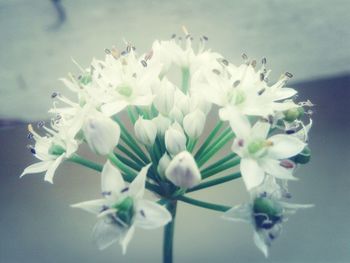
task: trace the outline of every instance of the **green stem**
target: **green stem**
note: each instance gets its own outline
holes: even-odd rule
[[[196,153],[195,155],[195,159],[198,160],[214,138],[223,125],[224,123],[221,121],[219,121],[211,132],[208,136],[207,138]]]
[[[129,107],[128,105],[127,109],[128,115],[133,125],[134,123],[135,125],[136,119],[136,117],[130,105]]]
[[[187,203],[204,208],[210,209],[212,210],[224,212],[230,209],[232,207],[217,204],[206,202],[194,199],[189,197],[184,196],[181,196],[177,197],[177,199],[183,202]]]
[[[220,136],[215,142],[212,143],[213,147],[209,147],[211,148],[203,155],[201,159],[198,160],[198,166],[200,167],[203,165],[215,154],[228,142],[233,138],[234,138],[234,133],[231,131],[227,132],[226,133],[224,136]]]
[[[176,214],[177,202],[176,200],[174,201],[169,201],[166,206],[169,212],[171,213],[172,217],[172,221],[167,224],[164,229],[163,251],[163,263],[172,263],[173,261],[173,250],[174,238],[175,220]]]
[[[198,140],[196,139],[189,138],[187,145],[187,150],[190,152],[192,152]]]
[[[237,156],[235,153],[231,153],[229,154],[223,158],[219,160],[207,167],[201,171],[201,174],[205,173],[223,164]]]
[[[241,177],[241,173],[238,173],[240,172],[225,176],[215,179],[202,183],[186,191],[188,193],[196,191],[210,187],[217,185],[233,180],[237,179]]]
[[[99,164],[95,163],[80,156],[76,154],[74,154],[67,160],[69,161],[80,164],[84,166],[92,169],[96,171],[101,172],[103,168],[103,166]]]
[[[128,166],[125,164],[114,155],[114,153],[110,153],[108,156],[108,159],[114,164],[125,174],[126,178],[124,178],[125,180],[130,182],[131,181],[137,176],[137,173]]]
[[[201,173],[202,179],[204,179],[214,175],[223,171],[230,168],[234,167],[240,163],[240,158],[238,157],[230,161],[225,163],[212,169],[208,171],[204,171]]]
[[[136,155],[130,151],[124,146],[120,144],[119,145],[118,143],[117,148],[126,155],[137,163],[142,166],[144,166],[147,164],[142,160]]]
[[[132,168],[133,169],[137,171],[140,171],[144,165],[142,166],[140,166],[140,165],[125,157],[119,154],[115,153],[115,156],[119,159],[125,164]]]

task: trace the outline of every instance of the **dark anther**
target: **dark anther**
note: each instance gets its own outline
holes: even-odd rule
[[[134,46],[132,46],[132,50],[135,51],[136,49],[136,47]]]
[[[206,41],[208,41],[208,37],[204,35],[203,34],[203,39]]]
[[[265,92],[266,89],[264,88],[262,89],[259,91],[258,92],[259,97],[261,95]]]
[[[221,72],[217,69],[213,69],[212,72],[218,75],[220,75]]]
[[[181,42],[182,38],[181,35],[180,37],[179,35],[178,40],[180,40]]]
[[[135,73],[133,73],[132,77],[135,78],[137,78],[137,74]]]
[[[140,210],[140,214],[144,217],[146,217],[146,215],[144,211],[145,210]]]
[[[60,94],[58,92],[54,92],[51,94],[51,98],[55,98]]]
[[[45,124],[45,122],[43,121],[39,121],[37,125],[38,128],[42,128]]]
[[[271,233],[268,234],[270,239],[273,240],[276,238],[275,235],[274,235]]]
[[[274,119],[272,115],[268,115],[268,121],[271,125],[273,123]]]
[[[221,63],[222,61],[222,65],[223,64],[226,66],[230,65],[229,64],[229,63],[226,59],[222,59]]]
[[[188,34],[184,37],[187,39],[191,38],[191,35],[189,34]],[[191,39],[191,40],[192,40],[193,39]]]
[[[285,75],[286,76],[289,78],[292,78],[293,76],[294,75],[289,72],[286,72]]]
[[[246,60],[248,59],[248,56],[244,53],[243,52],[242,57],[245,61]]]
[[[260,73],[260,80],[263,81],[265,77],[266,76],[262,73]]]
[[[106,55],[107,54],[111,54],[111,52],[107,47],[105,50]]]
[[[33,134],[29,132],[27,135],[28,140],[29,139],[32,139],[33,138]]]
[[[153,55],[153,50],[151,50],[151,52],[150,50],[146,56],[145,57],[146,62],[147,61],[151,59]]]
[[[288,160],[283,160],[280,162],[280,166],[281,166],[287,169],[291,169],[294,168],[294,163]]]
[[[240,80],[236,80],[233,84],[233,87],[237,87],[240,83]]]
[[[127,52],[125,50],[121,52],[122,57],[123,56],[127,54]]]
[[[267,62],[266,58],[263,58],[261,62],[264,66]]]
[[[100,194],[102,194],[102,196],[110,196],[112,194],[111,191],[104,191]]]
[[[121,192],[122,193],[127,192],[129,189],[129,187],[126,187],[122,189]]]
[[[28,150],[33,154],[36,154],[35,148],[31,145],[27,145]]]
[[[128,54],[131,50],[131,46],[129,44],[126,48],[126,52],[128,52]]]
[[[244,145],[244,140],[242,139],[241,138],[238,142],[238,146],[243,147]]]
[[[141,60],[141,64],[145,67],[147,67],[147,62],[145,60]]]
[[[171,39],[175,39],[176,38],[176,34],[172,34],[171,37]]]
[[[293,134],[297,131],[293,130],[286,130],[285,133],[289,135],[292,134]]]

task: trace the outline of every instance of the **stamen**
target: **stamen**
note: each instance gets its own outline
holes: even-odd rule
[[[213,69],[212,72],[218,75],[220,75],[221,72],[217,69]]]
[[[241,147],[245,146],[244,145],[244,140],[242,139],[241,138],[238,142],[238,146]]]
[[[207,36],[204,35],[202,36],[205,41],[208,41],[209,40]]]
[[[127,192],[129,189],[129,187],[126,187],[122,189],[121,192],[122,193]]]
[[[146,54],[145,59],[146,61],[150,60],[153,56],[153,50],[151,50]]]
[[[256,60],[254,60],[251,62],[251,66],[254,68],[255,68],[257,64]]]
[[[27,149],[33,154],[35,155],[36,153],[34,146],[30,145],[27,145]]]
[[[145,60],[141,60],[141,64],[145,67],[147,67],[147,62]]]
[[[263,65],[266,65],[267,61],[266,58],[263,58],[261,62]]]
[[[104,51],[107,55],[111,54],[111,52],[107,47]]]
[[[260,73],[260,81],[263,81],[265,79],[265,75],[262,73]]]
[[[248,56],[244,53],[241,55],[244,61],[247,62],[248,58]]]
[[[29,139],[33,139],[34,136],[30,131],[27,135],[28,140]]]
[[[175,39],[176,38],[176,34],[174,33],[171,35],[171,39]]]
[[[292,78],[293,76],[294,75],[289,72],[286,72],[285,75],[286,76],[289,78]]]
[[[273,124],[274,120],[274,119],[273,115],[268,115],[268,120],[269,124]]]
[[[51,95],[52,100],[53,99],[57,97],[58,95],[59,97],[59,93],[57,92],[53,92]]]
[[[230,65],[229,64],[229,63],[226,59],[222,59],[221,61],[223,65],[224,64],[226,66]]]
[[[292,134],[293,134],[297,131],[293,130],[286,130],[285,133],[289,135]]]
[[[295,165],[292,161],[288,160],[283,160],[280,162],[280,166],[281,166],[287,169],[292,169],[296,166]]]
[[[45,124],[45,122],[43,121],[39,121],[37,124],[38,129],[39,128],[42,128]]]
[[[240,80],[236,80],[233,84],[233,87],[237,87],[240,83],[241,81]]]
[[[113,193],[110,191],[105,191],[101,193],[103,197],[104,196],[105,198],[105,196],[109,196]]]
[[[144,217],[146,217],[146,215],[144,211],[145,210],[140,210],[140,214]]]
[[[187,35],[188,37],[190,35],[186,27],[185,27],[183,24],[182,29],[187,39]]]
[[[259,96],[263,94],[266,90],[264,87],[263,90],[262,88],[259,92],[258,90],[258,94]]]

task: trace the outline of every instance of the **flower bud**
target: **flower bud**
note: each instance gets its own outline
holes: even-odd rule
[[[157,134],[163,136],[165,136],[164,135],[166,131],[169,127],[171,124],[171,120],[169,118],[162,116],[164,115],[159,114],[156,118],[152,119],[153,122],[156,126],[157,130]]]
[[[178,122],[178,123],[182,123],[183,119],[183,115],[180,109],[176,107],[175,107],[170,111],[169,116],[172,120]]]
[[[171,160],[170,156],[166,153],[160,158],[157,169],[157,171],[159,175],[163,178],[165,177],[165,172],[167,168],[168,167]]]
[[[206,116],[203,112],[199,110],[196,110],[186,115],[183,120],[183,126],[186,133],[189,137],[194,139],[199,137],[202,133],[204,128]]]
[[[95,114],[92,116],[87,118],[84,123],[82,129],[86,140],[91,150],[95,153],[101,155],[105,155],[109,154],[118,143],[120,135],[120,129],[119,125],[109,118],[101,114]]]
[[[157,132],[157,128],[155,124],[150,120],[146,120],[141,117],[139,117],[134,126],[135,135],[138,140],[143,144],[148,146],[152,146],[154,143],[156,138]]]
[[[175,88],[173,84],[166,78],[162,78],[164,79],[161,82],[161,86],[155,91],[156,95],[153,101],[154,104],[158,111],[167,117],[174,105],[174,98]]]
[[[170,180],[173,184],[182,188],[191,188],[199,184],[201,180],[201,175],[197,165],[192,155],[188,151],[183,151],[175,156],[168,166],[165,173],[168,180]]]
[[[186,148],[186,137],[181,127],[178,123],[174,123],[165,133],[165,144],[168,151],[171,155],[175,155],[180,152],[185,150]]]

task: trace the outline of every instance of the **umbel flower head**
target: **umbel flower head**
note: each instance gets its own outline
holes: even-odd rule
[[[297,102],[297,90],[286,86],[292,75],[286,71],[276,82],[269,81],[269,71],[264,57],[260,65],[243,53],[242,65],[234,65],[222,55],[207,49],[208,36],[194,37],[183,27],[184,36],[173,35],[169,40],[156,40],[145,54],[138,54],[133,44],[126,42],[125,48],[119,49],[115,47],[105,49],[105,58],[93,59],[89,66],[84,68],[74,61],[80,71],[60,80],[70,92],[69,98],[57,92],[52,93],[53,106],[48,112],[53,115],[49,126],[39,122],[40,131],[29,126],[29,138],[34,141],[28,148],[39,161],[25,168],[21,175],[44,172],[46,181],[53,182],[54,173],[62,162],[67,161],[82,165],[93,170],[101,175],[101,192],[103,198],[71,205],[97,215],[97,221],[92,236],[101,250],[118,241],[124,253],[136,227],[151,229],[165,226],[163,262],[171,263],[174,226],[178,201],[224,213],[225,220],[250,222],[254,230],[254,242],[266,256],[269,246],[278,235],[288,215],[300,208],[307,208],[311,205],[297,205],[285,201],[293,197],[288,188],[289,181],[297,181],[296,172],[300,166],[310,161],[311,151],[308,145],[312,123],[311,116],[313,104],[309,101]],[[246,203],[230,207],[191,198],[190,193],[228,182],[241,178],[250,198]],[[92,153],[98,156],[99,163],[83,157],[78,147],[86,143]],[[220,196],[225,195],[233,193],[220,192]],[[145,195],[146,190],[152,194]]]

